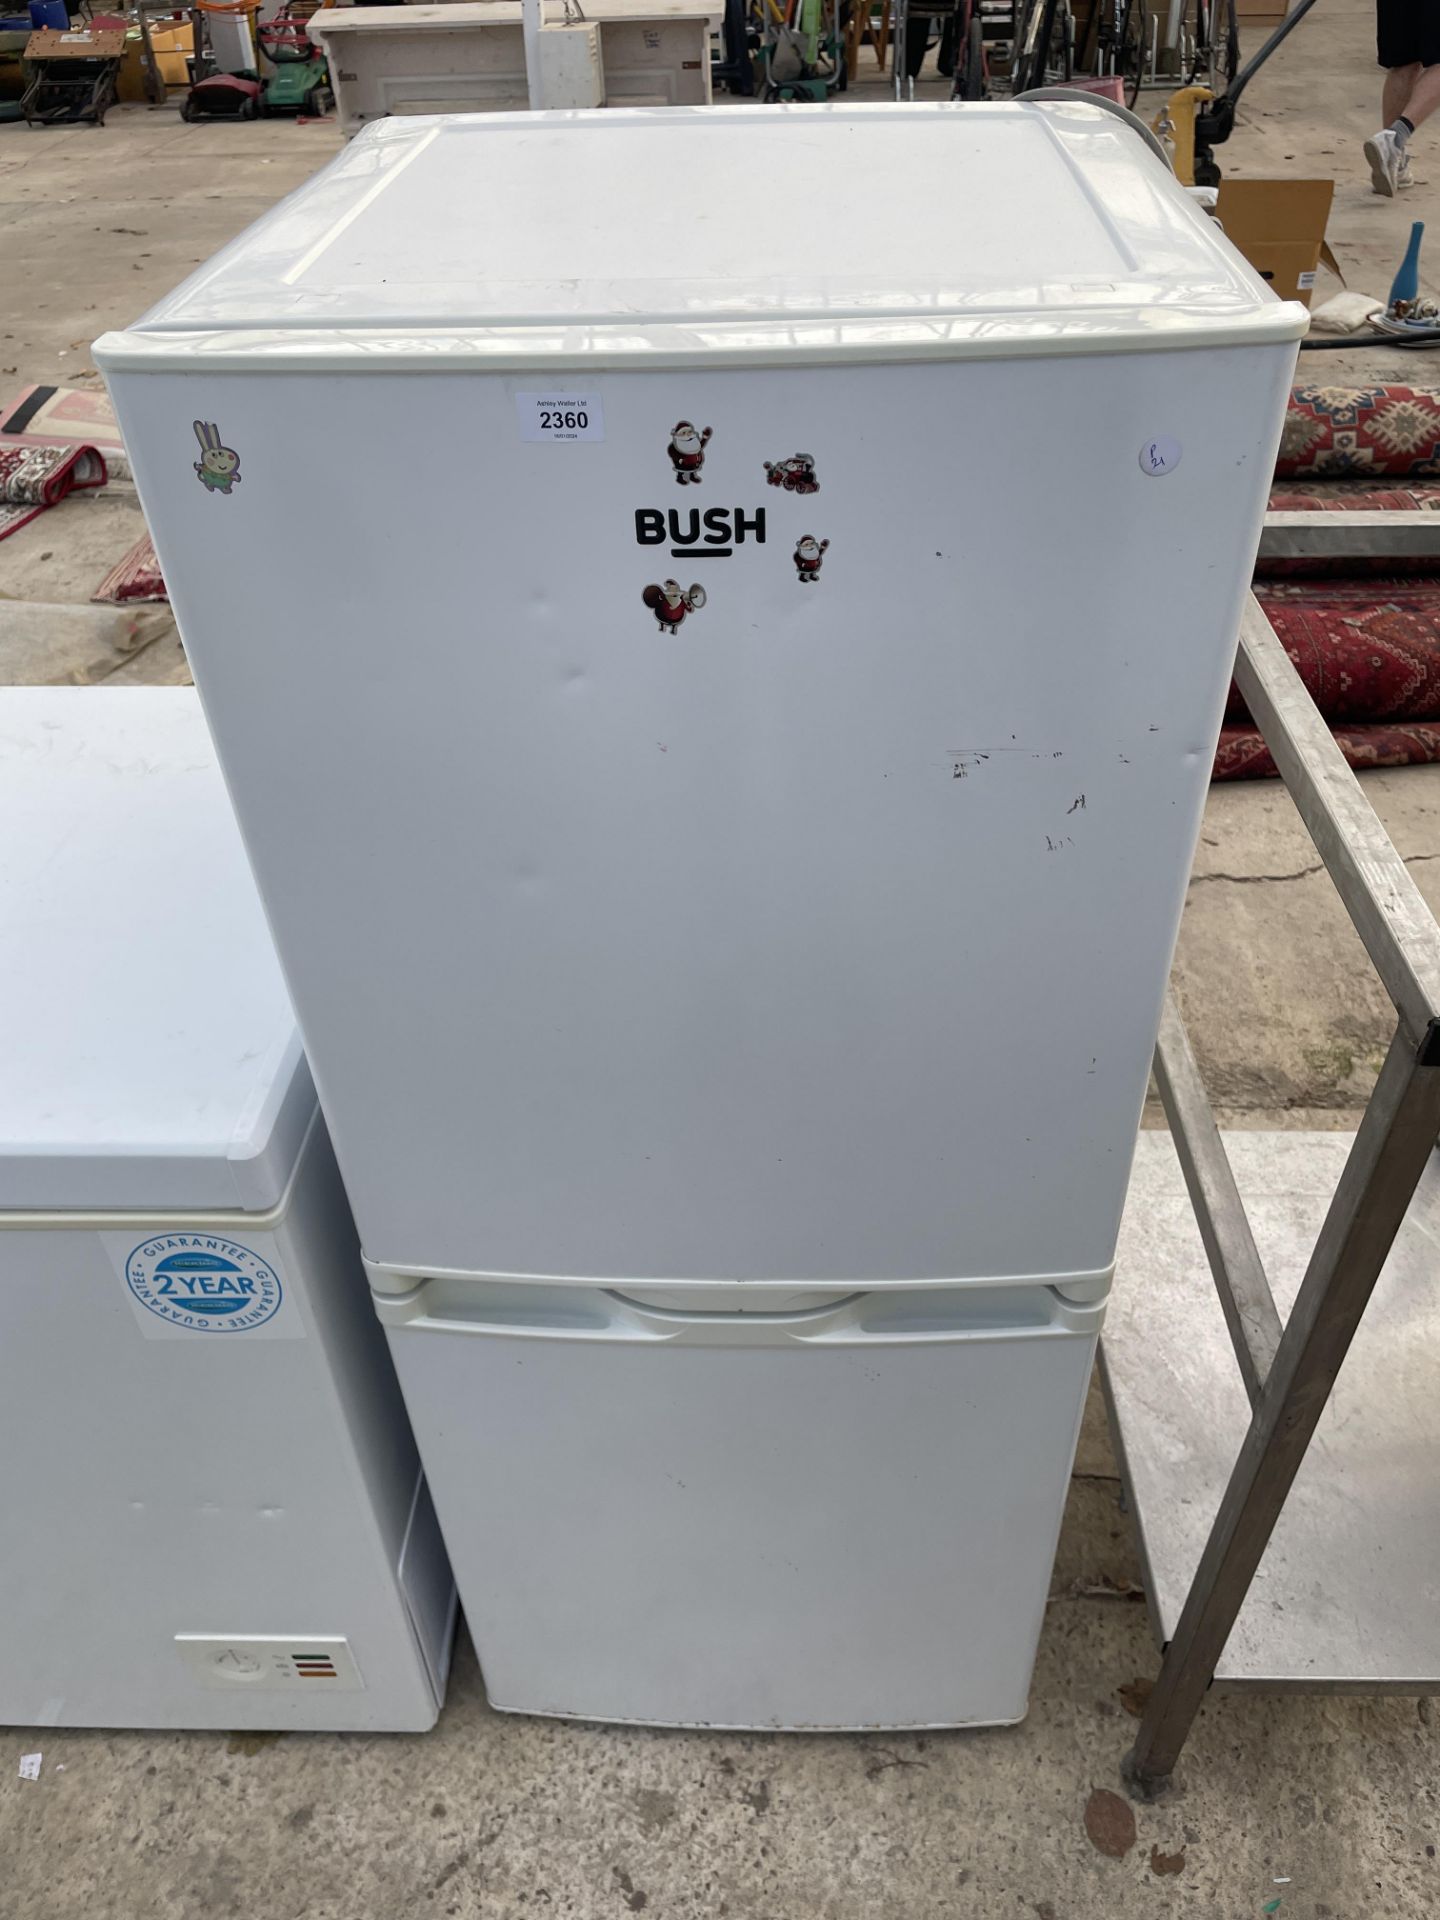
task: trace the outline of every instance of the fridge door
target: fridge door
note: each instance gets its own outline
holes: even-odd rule
[[[585,375],[587,438],[537,442],[536,377],[471,373],[123,374],[114,391],[175,606],[257,874],[369,1258],[398,1269],[647,1282],[902,1285],[1107,1271],[1294,352],[1278,345],[1068,360]],[[197,479],[193,422],[214,423],[243,466],[232,498]],[[1158,435],[1183,451],[1165,474],[1141,464]],[[701,452],[671,448],[688,421]]]
[[[504,1710],[662,1724],[795,1729],[979,1725],[1023,1717],[1071,1460],[1103,1305],[1073,1305],[1048,1288],[878,1292],[767,1312],[686,1313],[607,1290],[428,1281],[404,1297],[378,1296],[493,1705]]]

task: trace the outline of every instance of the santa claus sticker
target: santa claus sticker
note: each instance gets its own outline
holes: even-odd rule
[[[810,534],[801,537],[796,545],[793,557],[798,579],[801,584],[818,584],[824,554],[830,543],[828,539],[818,541]]]
[[[707,596],[703,587],[698,582],[685,591],[675,579],[669,579],[661,584],[647,585],[643,591],[643,602],[652,612],[661,631],[674,635],[690,614],[704,608]]]
[[[797,494],[808,495],[818,493],[819,487],[813,455],[797,453],[784,460],[773,463],[763,462],[768,484]]]
[[[701,484],[706,448],[712,436],[712,429],[708,425],[702,430],[687,420],[680,420],[671,431],[668,453],[677,485]]]

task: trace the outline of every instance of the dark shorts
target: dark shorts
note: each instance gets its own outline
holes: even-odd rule
[[[1440,0],[1377,0],[1378,63],[1387,70],[1419,63],[1425,66],[1440,65]]]

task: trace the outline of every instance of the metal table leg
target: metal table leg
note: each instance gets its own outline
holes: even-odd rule
[[[1123,1772],[1133,1792],[1148,1800],[1164,1791],[1415,1188],[1440,1128],[1440,1066],[1428,1063],[1402,1027],[1396,1032],[1267,1378],[1191,1589]]]
[[[1282,1333],[1258,1253],[1177,1012],[1169,1004],[1157,1044],[1156,1075],[1253,1411],[1250,1422],[1123,1772],[1133,1793],[1148,1800],[1163,1792],[1221,1657],[1440,1129],[1440,929],[1252,596],[1242,618],[1235,678],[1397,1012],[1399,1022]],[[1345,526],[1351,516],[1314,514],[1302,530],[1283,525],[1276,533],[1334,553],[1367,552],[1384,529]]]

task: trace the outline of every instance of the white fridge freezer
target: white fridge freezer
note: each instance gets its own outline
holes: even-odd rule
[[[755,1428],[757,1405],[800,1448],[799,1406],[853,1402],[848,1369],[873,1335],[822,1318],[834,1296],[936,1293],[913,1338],[886,1344],[873,1471],[893,1487],[919,1569],[939,1530],[985,1532],[973,1480],[931,1507],[913,1477],[925,1445],[905,1417],[917,1369],[980,1366],[962,1296],[1027,1307],[1013,1328],[1007,1409],[1045,1438],[1043,1470],[1022,1447],[992,1446],[965,1388],[950,1398],[952,1450],[986,1454],[999,1498],[1032,1526],[1025,1597],[924,1586],[933,1633],[980,1665],[1028,1664],[1093,1334],[1066,1317],[1103,1299],[1170,956],[1304,309],[1279,303],[1133,132],[1090,104],[726,109],[393,121],[369,133],[130,330],[97,343],[297,1009],[492,1686],[505,1704],[610,1715],[824,1725],[914,1718],[913,1687],[890,1713],[843,1665],[874,1618],[863,1580],[836,1580],[801,1652],[794,1620],[782,1603],[785,1555],[754,1523],[755,1459],[729,1470],[710,1439]],[[792,1622],[726,1699],[657,1703],[625,1583],[571,1564],[607,1631],[623,1621],[633,1656],[579,1695],[495,1681],[552,1542],[541,1540],[561,1453],[496,1452],[476,1397],[430,1372],[532,1369],[539,1405],[571,1350],[618,1501],[691,1367],[709,1369],[688,1439],[721,1475],[697,1522],[755,1571],[752,1605]],[[924,1720],[1013,1717],[1023,1693],[936,1686]],[[514,1496],[532,1513],[527,1554],[487,1562],[478,1529]],[[838,1526],[852,1486],[838,1428],[816,1510]],[[740,182],[785,181],[785,211],[762,218]],[[681,1339],[630,1313],[720,1314]],[[629,1367],[644,1368],[653,1417],[628,1425]],[[526,1288],[516,1330],[490,1333],[494,1300]],[[525,1312],[578,1316],[570,1342],[525,1326]],[[817,1668],[780,1712],[774,1673]],[[650,1560],[678,1537],[653,1504]],[[783,1328],[739,1313],[821,1312]]]
[[[396,1731],[429,1728],[443,1699],[454,1607],[453,1583],[384,1340],[370,1310],[358,1245],[275,958],[193,690],[7,689],[0,696],[0,1055],[0,1513],[0,1724]]]

